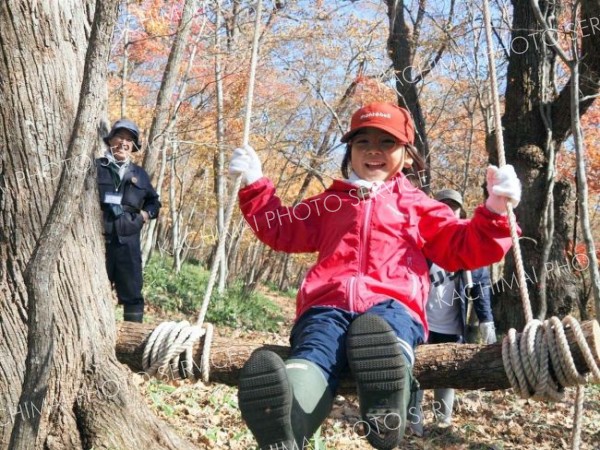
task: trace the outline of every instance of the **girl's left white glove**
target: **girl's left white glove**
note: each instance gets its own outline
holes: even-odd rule
[[[522,191],[520,182],[512,165],[507,164],[499,168],[492,165],[488,167],[486,176],[487,180],[487,184],[488,198],[485,204],[490,211],[500,214],[506,214],[507,210],[506,205],[508,200],[511,203],[513,208],[516,208],[520,201]]]
[[[242,174],[242,186],[246,186],[255,182],[263,176],[260,159],[253,148],[249,145],[245,145],[244,147],[235,149],[231,158],[229,168],[229,172],[230,176],[237,176],[238,174]]]

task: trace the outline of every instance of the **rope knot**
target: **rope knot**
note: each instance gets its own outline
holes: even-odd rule
[[[561,401],[564,397],[564,388],[570,386],[586,385],[589,381],[600,382],[600,370],[585,339],[579,323],[573,316],[567,316],[561,321],[556,316],[542,322],[538,320],[532,320],[528,322],[521,335],[517,335],[516,329],[510,329],[502,344],[502,354],[505,370],[511,385],[524,399],[531,398],[539,400]],[[573,359],[565,333],[567,326],[573,331],[577,344],[591,373],[585,375],[578,372]]]
[[[201,380],[208,384],[210,367],[209,363],[213,332],[213,325],[208,323],[203,327],[196,324],[192,325],[187,321],[179,322],[164,322],[152,331],[145,346],[142,361],[142,367],[147,374],[161,378],[169,378],[173,366],[177,368],[182,378],[195,378],[194,372],[193,347],[200,338],[204,337],[202,355],[200,363],[201,367]]]

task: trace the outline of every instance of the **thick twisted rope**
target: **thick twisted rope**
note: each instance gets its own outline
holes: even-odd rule
[[[528,323],[519,338],[515,329],[510,329],[508,335],[504,338],[502,352],[504,367],[511,386],[525,399],[560,401],[564,400],[564,387],[577,386],[573,425],[571,449],[579,449],[581,442],[581,422],[584,398],[584,385],[590,382],[600,384],[600,370],[581,329],[579,322],[571,316],[567,316],[561,322],[556,316],[544,321],[533,320]],[[564,330],[565,326],[571,329],[589,370],[584,376],[576,369]]]
[[[498,158],[498,163],[500,167],[506,164],[503,136],[503,129],[501,121],[501,114],[496,69],[494,57],[494,45],[492,36],[491,21],[488,0],[484,0],[483,5],[483,11],[485,26],[488,56],[488,62],[490,74],[490,82],[492,94],[492,103],[494,114],[495,139],[497,148]],[[518,285],[524,311],[526,323],[533,319],[532,311],[529,296],[527,289],[525,272],[518,238],[516,218],[513,212],[511,203],[507,203],[507,211],[511,238],[513,245],[513,252],[515,260],[518,279]]]
[[[154,329],[145,345],[142,362],[142,366],[145,373],[159,378],[176,379],[173,373],[173,368],[177,369],[181,378],[195,378],[193,354],[193,347],[200,338],[204,337],[202,353],[200,363],[200,379],[205,383],[209,383],[210,363],[210,352],[212,344],[213,328],[212,324],[207,323],[204,328],[196,324],[192,325],[186,321],[179,322],[164,322]]]
[[[512,205],[508,202],[507,207],[508,217],[518,280],[518,285],[523,307],[525,319],[527,324],[519,340],[515,329],[511,329],[503,341],[503,362],[510,384],[524,398],[560,400],[564,397],[564,387],[577,385],[577,398],[574,413],[574,421],[571,449],[576,450],[580,448],[581,423],[584,395],[583,385],[587,383],[588,377],[578,373],[574,365],[570,350],[564,334],[563,324],[570,326],[574,332],[581,350],[596,382],[600,382],[600,374],[576,319],[567,316],[562,323],[556,316],[543,322],[533,319],[532,309],[527,289],[524,267],[517,232],[516,220],[512,210]],[[483,7],[491,88],[495,125],[495,135],[500,166],[506,164],[498,89],[491,24],[488,0],[483,0]],[[552,373],[556,375],[556,380],[552,377]]]
[[[591,381],[596,383],[600,382],[600,369],[581,330],[579,322],[571,316],[567,316],[561,322],[556,316],[542,322],[538,320],[531,320],[525,327],[522,334],[518,336],[515,330],[511,329],[503,341],[503,363],[511,385],[525,399],[530,398],[542,400],[560,401],[564,399],[564,387],[584,385]],[[564,330],[568,326],[573,332],[577,344],[589,369],[589,373],[584,375],[579,372],[575,365]]]
[[[211,269],[204,298],[195,325],[191,325],[186,321],[161,323],[152,333],[145,347],[142,364],[144,370],[150,375],[169,378],[167,371],[175,366],[183,370],[183,379],[194,375],[193,367],[192,349],[197,340],[204,336],[204,340],[201,361],[201,378],[204,383],[209,382],[210,358],[210,350],[212,343],[213,328],[210,323],[203,328],[204,321],[221,260],[225,257],[225,239],[229,228],[238,191],[241,185],[242,176],[238,175],[234,183],[225,216],[223,228],[224,232],[220,235],[216,253]],[[246,105],[243,141],[242,145],[246,145],[249,141],[252,111],[252,107],[260,32],[260,24],[262,8],[262,0],[257,0],[251,58],[251,62]],[[185,352],[184,356],[178,356]]]

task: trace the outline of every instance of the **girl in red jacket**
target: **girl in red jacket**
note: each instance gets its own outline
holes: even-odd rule
[[[449,271],[482,267],[501,260],[511,244],[506,213],[506,201],[517,206],[522,189],[512,166],[489,167],[487,174],[488,198],[485,205],[479,206],[471,220],[458,219],[447,206],[430,198],[417,188],[418,176],[425,167],[414,145],[414,125],[407,110],[388,103],[372,103],[361,108],[352,116],[350,131],[341,138],[348,145],[342,164],[343,180],[335,180],[327,190],[292,207],[282,205],[270,180],[262,176],[261,163],[254,150],[248,146],[235,150],[230,164],[230,174],[242,174],[243,187],[239,193],[240,206],[246,220],[259,239],[276,250],[288,252],[318,252],[318,260],[305,277],[297,296],[297,318],[291,334],[291,355],[285,362],[272,351],[258,350],[249,358],[240,375],[239,404],[243,417],[262,449],[302,449],[329,413],[341,373],[348,365],[357,385],[361,414],[367,439],[376,449],[393,449],[399,444],[404,434],[407,408],[411,393],[415,346],[424,341],[428,333],[424,307],[429,289],[427,258]]]

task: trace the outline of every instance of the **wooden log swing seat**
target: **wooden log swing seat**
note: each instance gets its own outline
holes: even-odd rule
[[[499,390],[511,388],[511,384],[504,367],[502,353],[502,342],[490,345],[462,344],[440,344],[420,346],[416,349],[416,359],[414,373],[423,389],[452,388],[471,390]],[[246,360],[255,349],[263,347],[274,351],[284,358],[289,354],[289,347],[257,342],[242,342],[224,337],[214,337],[210,352],[206,355],[210,373],[210,380],[230,385],[237,385],[239,372]],[[119,322],[117,330],[117,339],[116,352],[118,360],[130,367],[132,371],[150,376],[143,365],[143,354],[155,325],[127,322]],[[191,352],[192,362],[169,362],[155,373],[169,380],[201,377],[205,336],[194,342]],[[581,323],[582,334],[596,365],[600,365],[600,326],[596,320]],[[569,325],[564,332],[577,371],[583,375],[591,373],[586,360],[585,351],[580,348],[574,331]],[[352,380],[347,376],[341,387],[341,392],[353,392]]]

